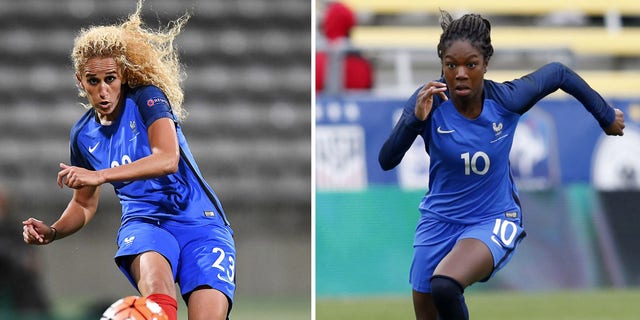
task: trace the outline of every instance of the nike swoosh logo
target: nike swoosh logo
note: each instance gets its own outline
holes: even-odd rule
[[[93,153],[96,149],[100,143],[101,142],[97,142],[93,147],[89,147],[88,150],[91,153]]]
[[[227,278],[224,278],[219,274],[217,275],[218,279],[222,281],[230,284],[234,284],[231,280]]]
[[[455,132],[455,130],[445,130],[440,127],[438,127],[437,130],[438,133],[443,134],[447,134]]]

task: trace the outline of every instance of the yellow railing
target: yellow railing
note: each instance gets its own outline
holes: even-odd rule
[[[636,15],[640,13],[640,1],[636,0],[550,0],[488,0],[484,1],[468,0],[350,0],[341,1],[357,11],[364,11],[387,14],[431,12],[437,13],[440,8],[451,12],[462,11],[484,14],[509,15],[530,15],[543,14],[561,11],[569,11],[582,12],[593,15],[604,15],[614,10],[622,14]]]
[[[525,27],[497,26],[492,31],[492,44],[496,50],[506,49],[543,50],[566,49],[577,55],[587,55],[640,56],[640,28],[634,28],[626,27],[617,32],[610,32],[601,27]],[[354,46],[363,48],[370,47],[386,47],[431,48],[435,51],[442,30],[438,27],[363,26],[356,26],[351,34],[351,39]]]

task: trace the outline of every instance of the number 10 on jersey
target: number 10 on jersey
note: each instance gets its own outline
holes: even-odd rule
[[[472,172],[477,175],[483,175],[487,173],[490,167],[490,163],[489,156],[485,152],[479,151],[471,155],[470,152],[462,153],[460,157],[464,162],[465,171],[465,175],[470,175]],[[480,170],[478,167],[478,158],[482,158],[484,165]]]

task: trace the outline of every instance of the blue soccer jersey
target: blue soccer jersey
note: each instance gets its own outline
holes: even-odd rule
[[[137,217],[192,223],[205,220],[210,221],[212,217],[218,216],[224,224],[228,224],[222,207],[212,188],[206,183],[193,158],[179,124],[172,112],[167,98],[161,90],[154,86],[144,86],[127,90],[121,114],[111,125],[101,125],[97,120],[94,110],[90,110],[72,127],[70,143],[71,164],[91,170],[99,170],[127,164],[150,155],[151,151],[147,130],[154,121],[161,118],[171,118],[175,122],[181,154],[177,173],[149,179],[132,181],[112,182],[113,186],[122,206],[122,223]]]
[[[482,112],[478,118],[470,120],[459,114],[450,100],[441,105],[433,111],[429,133],[429,152],[431,159],[429,192],[420,205],[420,210],[441,220],[457,223],[475,223],[517,208],[516,196],[517,192],[509,173],[509,153],[518,120],[520,115],[503,108],[495,100],[485,99]]]
[[[414,113],[419,88],[407,102],[401,117],[390,136],[380,151],[379,160],[383,169],[388,170],[396,166],[418,134],[424,139],[426,150],[430,155],[429,188],[419,207],[423,216],[446,222],[465,224],[479,223],[511,211],[519,211],[517,190],[510,173],[509,155],[517,123],[521,115],[528,110],[539,100],[558,89],[565,91],[578,99],[603,127],[610,125],[615,119],[614,111],[599,94],[589,87],[578,75],[560,63],[551,63],[524,77],[509,82],[499,83],[485,79],[483,108],[479,118],[469,120],[458,113],[451,101],[442,101],[438,95],[434,96],[434,106],[428,118],[424,122],[417,119]]]

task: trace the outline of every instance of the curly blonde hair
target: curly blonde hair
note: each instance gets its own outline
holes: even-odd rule
[[[82,29],[75,39],[71,57],[76,73],[82,73],[89,59],[95,57],[112,57],[123,72],[124,83],[133,88],[143,85],[153,85],[159,87],[168,98],[174,114],[181,121],[186,118],[186,112],[183,108],[184,93],[181,87],[183,76],[182,66],[179,61],[177,49],[173,45],[173,41],[189,18],[188,13],[174,21],[170,22],[165,30],[152,31],[144,28],[140,16],[143,0],[139,0],[135,12],[125,21],[118,25],[108,26],[93,26],[87,29]],[[86,97],[86,92],[79,88],[80,97]]]

